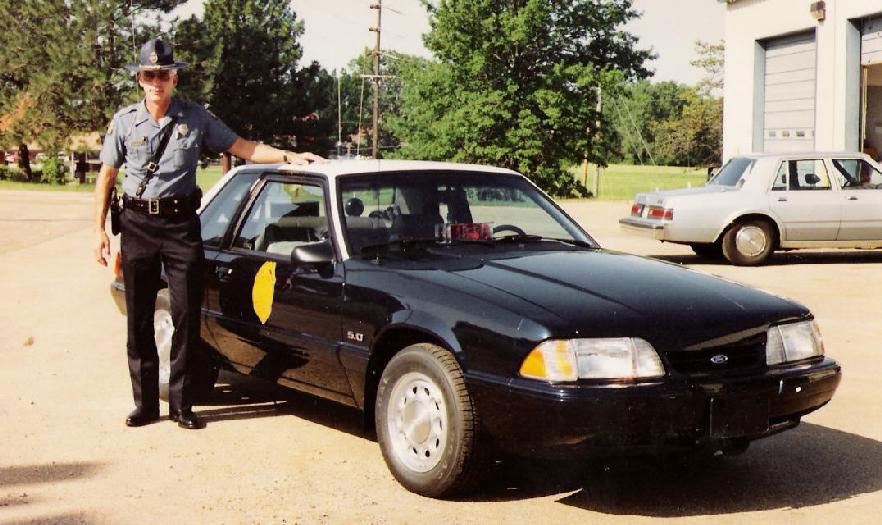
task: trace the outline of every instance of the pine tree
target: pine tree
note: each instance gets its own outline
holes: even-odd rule
[[[176,33],[176,51],[194,67],[181,77],[179,91],[182,96],[207,104],[210,110],[239,134],[253,140],[268,142],[276,145],[326,153],[330,146],[328,137],[336,127],[336,99],[331,97],[334,79],[316,63],[299,70],[297,66],[303,52],[298,40],[303,32],[303,25],[286,0],[207,0],[204,5],[204,17],[200,19],[194,17],[180,23]]]
[[[0,34],[0,146],[7,147],[18,145],[20,151],[27,153],[27,143],[35,141],[50,154],[63,149],[72,133],[93,131],[104,128],[112,114],[125,102],[136,96],[131,76],[123,68],[123,64],[132,60],[132,23],[130,10],[171,9],[183,0],[164,0],[123,2],[110,0],[0,0],[0,8],[9,24]],[[30,168],[26,163],[23,167],[30,178]]]

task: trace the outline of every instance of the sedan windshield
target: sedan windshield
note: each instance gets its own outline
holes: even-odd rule
[[[593,245],[593,241],[540,192],[520,176],[481,172],[415,171],[352,176],[340,178],[340,193],[344,230],[350,253],[357,256],[364,248],[415,242],[459,243],[472,242],[488,244],[507,237],[516,236],[527,241],[558,239]]]
[[[755,159],[743,158],[733,158],[722,167],[717,173],[707,184],[714,185],[736,187],[741,187],[744,182],[744,178],[750,171],[755,163]]]

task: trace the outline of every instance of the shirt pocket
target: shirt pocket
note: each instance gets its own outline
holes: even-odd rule
[[[199,153],[199,143],[196,132],[191,130],[189,134],[174,141],[174,168],[177,170],[192,169],[197,165]]]
[[[128,167],[138,170],[144,169],[149,160],[148,157],[148,151],[146,141],[140,139],[133,141],[129,141],[126,145],[126,156],[125,161]]]

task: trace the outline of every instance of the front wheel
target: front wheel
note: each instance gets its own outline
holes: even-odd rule
[[[774,246],[774,239],[771,226],[766,220],[752,219],[736,223],[728,229],[724,235],[722,241],[723,254],[732,264],[742,266],[751,266],[763,264],[772,253]]]
[[[410,491],[429,497],[446,497],[465,490],[479,479],[481,462],[484,457],[483,448],[479,442],[479,419],[473,400],[466,387],[462,371],[452,353],[436,345],[421,342],[407,347],[393,357],[383,372],[378,389],[375,410],[375,420],[378,440],[386,463],[395,478]]]

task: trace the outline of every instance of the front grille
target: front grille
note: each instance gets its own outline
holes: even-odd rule
[[[755,337],[732,344],[701,349],[668,352],[666,356],[672,368],[678,373],[688,375],[728,374],[765,367],[765,333],[760,336]]]

